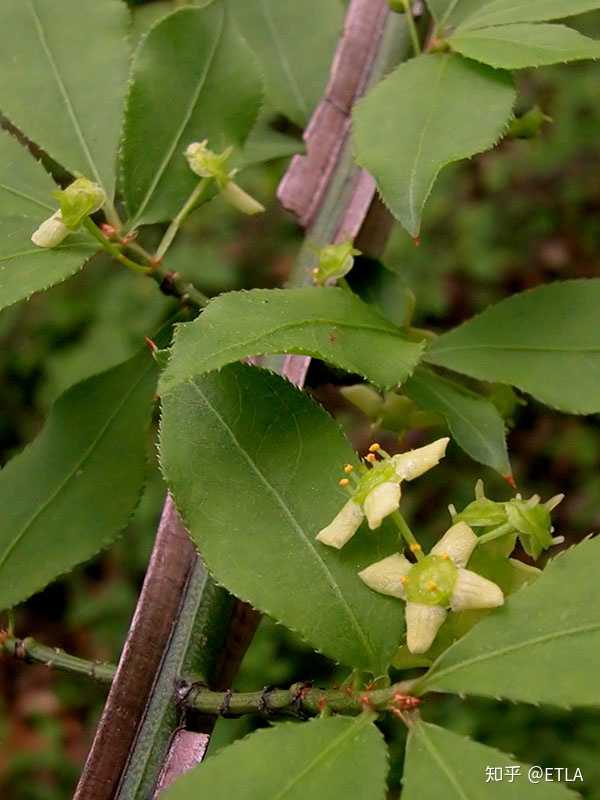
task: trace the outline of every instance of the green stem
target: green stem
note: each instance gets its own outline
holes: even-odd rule
[[[411,0],[403,0],[405,10],[405,14],[415,56],[421,55],[421,47],[417,29],[412,11]]]
[[[302,716],[317,716],[325,710],[346,715],[358,715],[366,709],[379,712],[394,709],[405,710],[411,703],[412,697],[410,693],[415,680],[409,680],[394,684],[386,688],[369,690],[355,690],[350,687],[343,689],[317,689],[298,682],[287,689],[278,689],[239,693],[221,692],[210,691],[201,685],[192,685],[185,700],[185,705],[189,708],[204,714],[216,715],[225,714],[235,716],[256,713],[268,715],[283,714]]]
[[[497,539],[509,534],[512,534],[516,532],[513,526],[507,522],[479,537],[477,543],[478,546]]]
[[[142,265],[130,259],[122,253],[120,247],[109,240],[88,216],[83,222],[83,226],[100,245],[100,246],[114,258],[129,269],[138,273],[144,274],[148,274],[152,271],[151,267]]]
[[[91,662],[71,655],[58,648],[53,648],[40,644],[30,637],[22,640],[8,634],[0,646],[0,650],[18,659],[28,662],[41,663],[64,671],[88,676],[102,683],[111,684],[117,668],[111,664]]]
[[[212,179],[208,178],[202,178],[197,185],[181,209],[172,221],[159,245],[155,256],[157,260],[161,260],[169,249],[181,226],[188,216],[205,197]]]
[[[399,531],[412,552],[413,552],[417,560],[422,560],[424,556],[421,546],[416,539],[401,513],[398,510],[389,515],[396,525]]]

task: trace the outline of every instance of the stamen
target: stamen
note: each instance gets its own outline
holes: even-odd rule
[[[449,560],[450,558],[449,554],[447,553],[443,553],[441,557],[445,560]]]
[[[437,591],[438,587],[437,583],[435,581],[431,580],[426,584],[426,588],[430,591],[432,592]]]
[[[348,486],[350,482],[349,479],[345,478],[341,478],[338,483],[342,487],[346,487]]]
[[[353,472],[353,465],[349,464],[346,464],[343,469],[343,471],[347,474],[349,474]]]
[[[422,551],[422,546],[418,543],[412,543],[410,546],[410,551],[414,553]]]
[[[372,464],[376,462],[378,460],[377,459],[374,453],[369,453],[365,458],[366,461]]]
[[[369,448],[369,452],[374,453],[378,452],[381,448],[380,444],[376,442],[375,442],[371,444]]]
[[[400,576],[399,580],[402,585],[404,585],[407,583],[408,579],[408,577],[404,575],[402,576]]]

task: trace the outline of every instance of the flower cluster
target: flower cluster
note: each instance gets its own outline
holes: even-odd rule
[[[472,529],[465,522],[459,522],[451,527],[425,557],[414,563],[397,553],[371,565],[359,573],[360,578],[373,590],[406,601],[407,648],[414,654],[424,653],[430,648],[449,610],[456,611],[492,608],[502,605],[504,601],[503,592],[495,583],[465,568],[478,540]]]
[[[365,460],[371,467],[361,465],[359,476],[352,465],[348,464],[343,469],[348,477],[340,479],[340,485],[348,490],[351,496],[332,522],[317,534],[317,541],[340,550],[354,535],[366,517],[370,529],[374,530],[380,526],[384,518],[398,509],[401,495],[400,484],[418,477],[428,470],[437,465],[444,455],[449,439],[442,438],[427,446],[394,456],[390,456],[376,443],[371,446],[370,451]]]
[[[53,196],[59,201],[59,209],[49,218],[43,222],[31,237],[32,242],[39,247],[47,249],[57,247],[72,232],[76,231],[81,225],[85,218],[101,209],[107,199],[101,186],[83,177],[78,178],[65,189],[54,192]]]
[[[256,200],[247,193],[233,180],[238,170],[228,170],[228,162],[234,149],[230,147],[218,154],[209,149],[207,140],[191,143],[184,152],[191,170],[200,177],[214,180],[223,198],[242,213],[252,215],[264,212],[264,207]]]

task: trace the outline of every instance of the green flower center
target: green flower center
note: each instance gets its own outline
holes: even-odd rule
[[[392,481],[399,482],[393,465],[388,461],[384,461],[376,464],[360,477],[359,484],[353,496],[354,501],[362,505],[370,493],[380,484]]]
[[[405,584],[405,590],[407,601],[427,605],[446,607],[449,603],[456,581],[458,573],[458,569],[451,559],[435,555],[428,555],[412,567],[407,576],[407,580]]]

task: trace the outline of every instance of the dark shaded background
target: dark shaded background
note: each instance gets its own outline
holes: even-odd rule
[[[545,69],[519,77],[523,110],[536,101],[554,119],[534,141],[508,141],[493,153],[445,170],[429,205],[419,248],[398,228],[385,257],[388,268],[416,293],[417,305],[415,324],[441,330],[454,325],[506,295],[550,281],[600,275],[600,148],[600,67],[591,64]],[[131,356],[172,307],[152,283],[97,258],[79,277],[0,314],[0,464],[4,464],[36,435],[56,396],[73,382]],[[103,704],[105,690],[86,680],[4,659],[0,661],[0,796],[17,800],[61,800],[70,797]],[[17,612],[17,632],[65,648],[90,659],[117,660],[144,573],[164,492],[149,440],[148,486],[138,509],[120,543],[30,600]],[[300,231],[278,208],[273,196],[284,163],[254,169],[242,181],[262,200],[267,199],[268,214],[242,221],[218,200],[191,221],[170,257],[169,266],[190,276],[208,293],[253,286],[275,286],[286,280],[300,241]],[[574,543],[600,524],[600,433],[596,418],[570,418],[504,392],[494,395],[514,428],[508,440],[517,481],[524,494],[566,492],[567,500],[557,509],[557,531]],[[427,700],[424,716],[538,765],[580,768],[585,776],[585,797],[600,798],[600,712],[562,711],[478,700],[439,697]],[[447,503],[460,507],[471,499],[475,479],[483,477],[491,497],[508,498],[510,489],[490,470],[473,463],[454,445],[447,459],[427,480],[412,484],[404,501],[406,514],[420,532],[439,533],[448,526]],[[316,656],[283,628],[265,620],[244,664],[237,688],[250,689],[302,679],[320,681],[332,676],[333,666]],[[336,386],[340,378],[318,365],[309,375],[309,384],[337,415],[357,442],[371,437],[368,421],[343,403]],[[384,725],[393,750],[392,773],[396,783],[402,770],[403,726],[388,720]],[[249,730],[255,720],[220,722],[214,748]],[[587,15],[577,26],[600,36],[597,15]],[[404,438],[404,446],[431,439],[432,431],[417,431]]]

